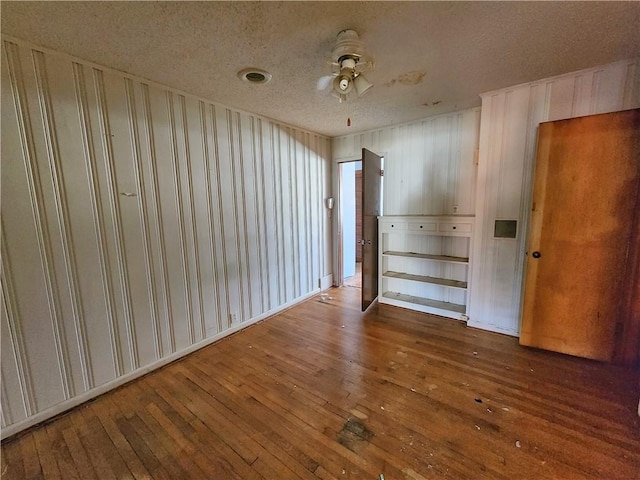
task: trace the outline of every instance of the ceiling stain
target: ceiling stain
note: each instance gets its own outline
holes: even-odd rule
[[[395,78],[384,84],[387,87],[391,87],[397,84],[408,86],[416,85],[422,82],[426,75],[426,72],[422,71],[413,71],[402,74]]]

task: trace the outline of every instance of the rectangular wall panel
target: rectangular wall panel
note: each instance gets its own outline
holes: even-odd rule
[[[3,438],[141,373],[316,292],[321,278],[330,273],[330,226],[323,204],[330,187],[331,144],[328,138],[206,101],[104,67],[28,45],[15,39],[3,38],[2,53],[2,370]]]

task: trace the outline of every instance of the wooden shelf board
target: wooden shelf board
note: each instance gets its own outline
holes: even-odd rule
[[[426,298],[414,296],[388,291],[383,294],[383,297],[399,301],[430,307],[464,314],[466,310],[466,306],[449,302],[440,301]]]
[[[412,252],[392,251],[384,251],[382,255],[391,256],[396,256],[410,258],[416,258],[432,260],[447,262],[462,263],[469,263],[469,257],[461,257],[442,255],[425,254]]]
[[[391,278],[395,278],[414,281],[439,285],[441,286],[465,289],[467,288],[467,282],[460,281],[436,277],[425,276],[391,271],[387,271],[383,273],[383,277]]]

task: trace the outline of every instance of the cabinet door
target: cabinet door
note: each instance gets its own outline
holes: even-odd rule
[[[527,255],[524,300],[520,344],[527,345],[593,359],[610,361],[614,350],[617,323],[624,291],[626,257],[631,238],[640,174],[640,109],[540,124],[531,221]]]

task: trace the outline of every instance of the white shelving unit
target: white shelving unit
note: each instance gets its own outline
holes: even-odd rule
[[[471,216],[380,216],[379,221],[379,293],[379,303],[389,304],[424,312],[467,321],[472,244],[475,218]]]

